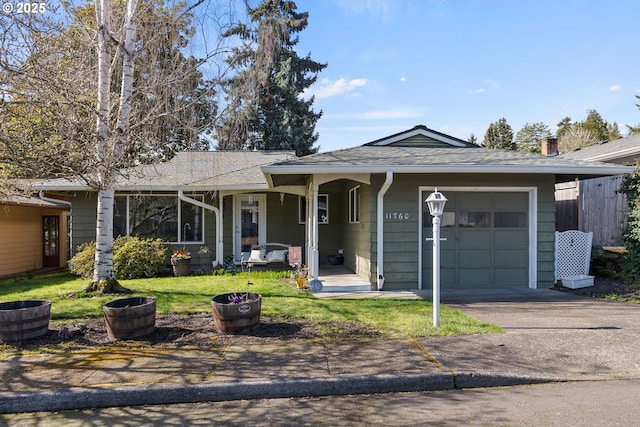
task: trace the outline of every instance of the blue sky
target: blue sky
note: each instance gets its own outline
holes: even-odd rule
[[[635,96],[640,92],[640,0],[569,1],[565,0],[510,1],[414,0],[297,0],[298,11],[309,11],[309,25],[300,35],[297,51],[302,56],[310,53],[313,60],[329,63],[310,91],[317,97],[313,109],[324,111],[318,125],[320,151],[328,151],[355,146],[411,128],[417,124],[466,140],[473,133],[481,141],[489,124],[505,116],[515,133],[526,123],[543,122],[555,132],[557,123],[566,116],[583,121],[589,109],[596,109],[607,122],[617,122],[624,136],[627,132],[625,125],[640,124],[640,113]]]

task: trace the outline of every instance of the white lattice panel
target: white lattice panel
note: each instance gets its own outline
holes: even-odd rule
[[[587,233],[575,230],[570,230],[562,232],[555,232],[555,282],[564,277],[582,275],[588,275],[589,271],[593,236],[592,232]]]

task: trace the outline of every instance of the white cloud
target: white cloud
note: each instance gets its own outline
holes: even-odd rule
[[[406,82],[407,80],[407,78],[403,76],[400,78],[401,83],[402,82]]]
[[[613,84],[609,89],[609,91],[614,92],[614,91],[618,91],[622,88],[620,84]]]
[[[319,83],[304,91],[304,96],[307,97],[314,95],[318,98],[327,98],[352,92],[357,88],[366,86],[368,84],[368,80],[362,78],[349,80],[344,77],[334,81],[324,79]]]
[[[495,89],[499,88],[500,84],[500,82],[496,80],[490,79],[486,79],[484,82],[484,83],[494,89]]]
[[[474,91],[474,93],[479,94],[485,93],[487,91],[483,88],[479,88]]]

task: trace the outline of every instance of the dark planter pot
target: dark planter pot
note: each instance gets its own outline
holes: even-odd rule
[[[23,300],[10,302],[0,303],[0,340],[5,341],[16,341],[30,339],[46,334],[48,330],[50,315],[51,302],[42,300]]]
[[[112,339],[131,339],[143,336],[153,332],[155,328],[156,300],[152,297],[130,297],[111,301],[103,306],[104,315],[108,336]]]
[[[344,256],[342,255],[332,255],[328,257],[328,263],[331,265],[340,265],[344,264]]]
[[[211,300],[212,312],[214,320],[214,325],[220,333],[233,333],[248,330],[257,327],[260,322],[261,300],[261,295],[254,293],[248,293],[248,301],[237,304],[229,303],[232,298],[232,293],[215,295]]]
[[[174,276],[178,277],[179,276],[190,276],[190,271],[191,259],[177,259],[171,261],[172,266],[173,268]]]

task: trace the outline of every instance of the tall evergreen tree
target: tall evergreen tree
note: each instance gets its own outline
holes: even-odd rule
[[[294,150],[298,156],[316,153],[319,147],[313,147],[318,138],[314,128],[322,113],[312,111],[314,97],[304,100],[302,93],[316,81],[317,74],[327,66],[314,61],[308,55],[302,59],[294,49],[299,40],[295,35],[308,26],[308,12],[298,13],[294,2],[283,0],[264,0],[257,8],[247,8],[250,21],[249,25],[239,24],[226,33],[227,37],[237,36],[244,43],[235,49],[227,61],[237,73],[226,81],[228,106],[221,124],[215,131],[219,149],[280,150]]]
[[[537,153],[541,153],[541,141],[546,138],[552,135],[548,126],[541,122],[531,124],[527,123],[516,133],[515,140],[516,150],[524,152]]]
[[[494,148],[510,150],[515,150],[514,136],[511,126],[507,123],[506,118],[500,118],[496,123],[491,123],[484,136],[483,145],[488,148]]]

